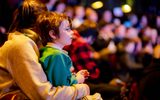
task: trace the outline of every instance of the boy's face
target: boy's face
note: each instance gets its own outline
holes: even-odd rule
[[[65,21],[62,21],[61,25],[60,23],[59,32],[60,32],[58,42],[62,44],[60,45],[67,46],[65,45],[70,45],[72,41],[73,33],[73,32],[70,27],[69,21],[67,20],[63,20]]]

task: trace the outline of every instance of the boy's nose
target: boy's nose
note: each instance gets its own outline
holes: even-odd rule
[[[71,32],[72,37],[74,33],[72,29]]]

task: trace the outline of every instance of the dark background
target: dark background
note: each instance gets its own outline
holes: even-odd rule
[[[113,10],[114,7],[119,7],[124,4],[129,4],[132,8],[132,12],[138,14],[142,14],[146,13],[155,14],[160,16],[160,0],[100,0],[98,1],[102,1],[104,4],[104,6],[102,8],[98,9],[97,10],[98,13],[100,13],[104,11],[106,9]],[[6,27],[7,30],[8,28],[11,23],[13,16],[12,17],[13,13],[13,12],[18,6],[22,0],[0,0],[0,26],[2,26]],[[63,1],[67,4],[72,5],[76,5],[81,4],[85,6],[89,6],[94,2],[98,0],[58,0],[59,1]],[[42,0],[43,2],[47,2],[49,0]]]

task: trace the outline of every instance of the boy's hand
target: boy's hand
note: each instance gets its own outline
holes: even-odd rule
[[[86,70],[80,70],[78,73],[84,76],[86,80],[89,76],[89,72]]]
[[[81,73],[77,73],[76,76],[76,78],[79,84],[82,83],[84,83],[85,79],[85,78]]]

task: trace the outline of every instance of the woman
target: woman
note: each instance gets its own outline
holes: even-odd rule
[[[7,96],[7,94],[11,94],[9,96],[15,97],[16,96],[20,98],[20,100],[26,99],[37,100],[63,100],[64,98],[68,100],[74,99],[78,99],[82,97],[87,94],[85,91],[84,87],[89,90],[88,86],[84,84],[82,90],[79,86],[79,84],[72,86],[66,87],[68,86],[58,87],[53,87],[49,81],[48,82],[45,74],[41,66],[38,61],[39,53],[38,48],[36,44],[39,44],[39,36],[34,32],[34,28],[35,22],[39,14],[40,14],[47,10],[45,6],[41,3],[36,0],[24,0],[24,1],[17,10],[15,18],[12,25],[11,24],[10,33],[8,39],[5,43],[0,49],[0,99],[5,99]]]

